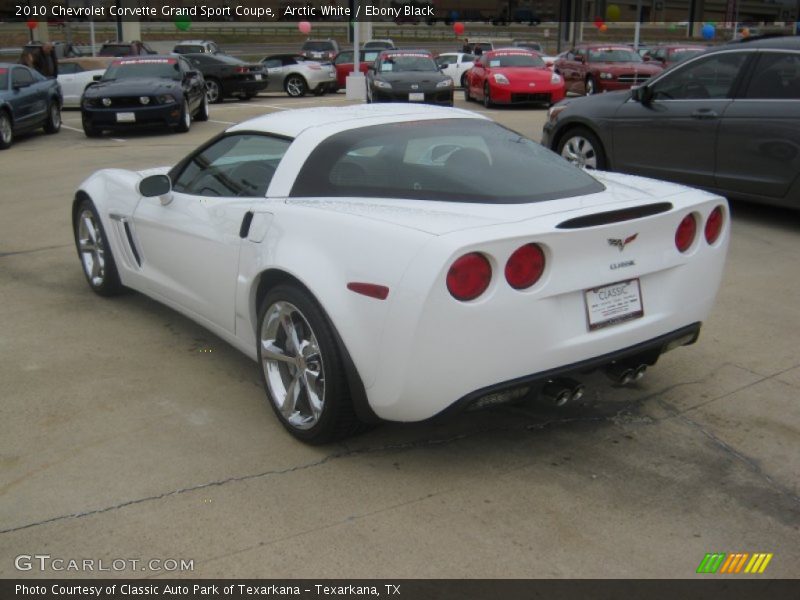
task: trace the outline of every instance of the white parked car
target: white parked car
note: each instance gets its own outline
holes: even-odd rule
[[[330,63],[321,63],[296,54],[278,54],[268,56],[261,61],[267,69],[268,77],[268,86],[266,91],[271,92],[283,90],[291,97],[302,97],[309,91],[318,96],[337,88],[335,67]]]
[[[100,57],[63,58],[59,62],[59,73],[57,79],[61,87],[64,101],[63,106],[67,108],[80,108],[82,94],[87,86],[94,81],[96,76],[103,76],[111,60],[110,58]]]
[[[173,165],[142,171],[103,169],[81,183],[71,211],[78,254],[91,289],[109,296],[127,287],[142,292],[187,315],[259,363],[270,405],[287,430],[300,439],[317,444],[345,436],[372,420],[418,421],[451,411],[507,401],[540,391],[557,404],[578,398],[583,388],[574,378],[591,369],[605,369],[622,384],[636,378],[665,351],[694,342],[713,305],[723,271],[729,235],[728,203],[717,195],[673,184],[625,175],[581,170],[547,149],[479,115],[461,110],[410,104],[314,108],[269,114],[235,125]]]
[[[466,77],[467,73],[474,65],[476,58],[474,55],[465,53],[444,53],[437,56],[436,63],[445,75],[449,76],[454,82],[459,82],[460,87],[466,87]]]

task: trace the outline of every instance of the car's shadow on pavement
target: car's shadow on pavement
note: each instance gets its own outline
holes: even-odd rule
[[[732,216],[735,221],[745,221],[754,225],[763,226],[789,231],[796,231],[800,223],[800,199],[798,199],[796,209],[785,208],[756,203],[734,200],[729,201]]]

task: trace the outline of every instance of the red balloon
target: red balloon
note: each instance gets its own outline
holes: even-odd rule
[[[453,26],[453,29],[456,35],[461,35],[465,32],[465,27],[464,23],[460,22],[456,22]]]
[[[38,21],[31,19],[26,22],[28,29],[33,30],[37,28],[38,26]]]

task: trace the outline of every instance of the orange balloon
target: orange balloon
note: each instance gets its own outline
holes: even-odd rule
[[[607,24],[603,23],[599,28],[600,32],[601,32],[605,33],[608,29],[608,28]]]

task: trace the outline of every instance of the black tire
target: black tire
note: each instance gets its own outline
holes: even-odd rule
[[[304,78],[298,74],[291,74],[284,80],[284,89],[290,97],[303,97],[308,90],[308,86]]]
[[[0,151],[9,148],[13,143],[13,125],[9,113],[5,110],[0,110]]]
[[[325,444],[354,434],[365,428],[356,416],[341,354],[332,325],[323,310],[310,294],[298,286],[291,284],[281,284],[269,290],[259,308],[258,327],[258,357],[261,368],[262,380],[269,403],[282,425],[297,439],[310,444]],[[301,314],[302,320],[293,315],[292,321],[302,336],[313,335],[319,350],[317,362],[322,366],[318,367],[321,376],[314,381],[323,380],[322,407],[312,426],[305,428],[288,420],[281,411],[268,383],[266,364],[262,356],[263,346],[261,342],[269,327],[265,325],[266,316],[277,310],[276,303],[289,304]],[[300,394],[294,406],[309,405],[307,388],[298,383],[305,396],[302,401]],[[301,407],[292,416],[302,417]],[[276,333],[276,345],[279,340]],[[276,377],[274,369],[272,377]]]
[[[194,118],[197,122],[204,122],[208,121],[210,115],[209,112],[209,106],[208,101],[206,96],[204,95],[199,108]]]
[[[483,104],[485,108],[492,108],[493,104],[491,97],[490,87],[487,81],[484,85],[484,93]]]
[[[181,133],[185,133],[189,131],[191,126],[191,115],[188,103],[188,101],[184,99],[179,124],[175,126],[175,131]]]
[[[585,84],[585,88],[586,94],[584,95],[592,95],[596,94],[596,85],[593,77],[589,76],[586,80]]]
[[[557,145],[556,150],[560,155],[564,156],[564,149],[573,139],[577,145],[580,137],[591,145],[595,159],[595,166],[587,166],[587,168],[594,168],[598,170],[607,170],[608,164],[606,153],[601,141],[592,131],[585,127],[574,127],[565,132],[560,138]],[[578,166],[584,166],[577,162]],[[571,159],[565,156],[569,160]]]
[[[62,124],[61,115],[61,108],[57,100],[53,99],[48,107],[48,115],[43,127],[44,131],[48,134],[54,134],[59,132]]]
[[[116,265],[108,239],[93,202],[86,197],[78,203],[74,219],[73,230],[76,248],[85,278],[91,289],[100,296],[108,297],[122,293],[125,289],[121,283]],[[84,259],[84,253],[88,251],[86,245],[81,246],[84,241],[91,241],[91,236],[83,236],[81,227],[82,220],[90,213],[96,236],[95,245],[99,250],[102,259],[102,274],[101,281],[94,277],[88,269],[87,263]]]
[[[224,99],[224,91],[221,82],[215,78],[211,77],[205,79],[206,94],[207,100],[211,103],[222,103]]]
[[[83,130],[86,136],[92,138],[100,137],[103,131],[95,127],[84,117],[82,121]]]

